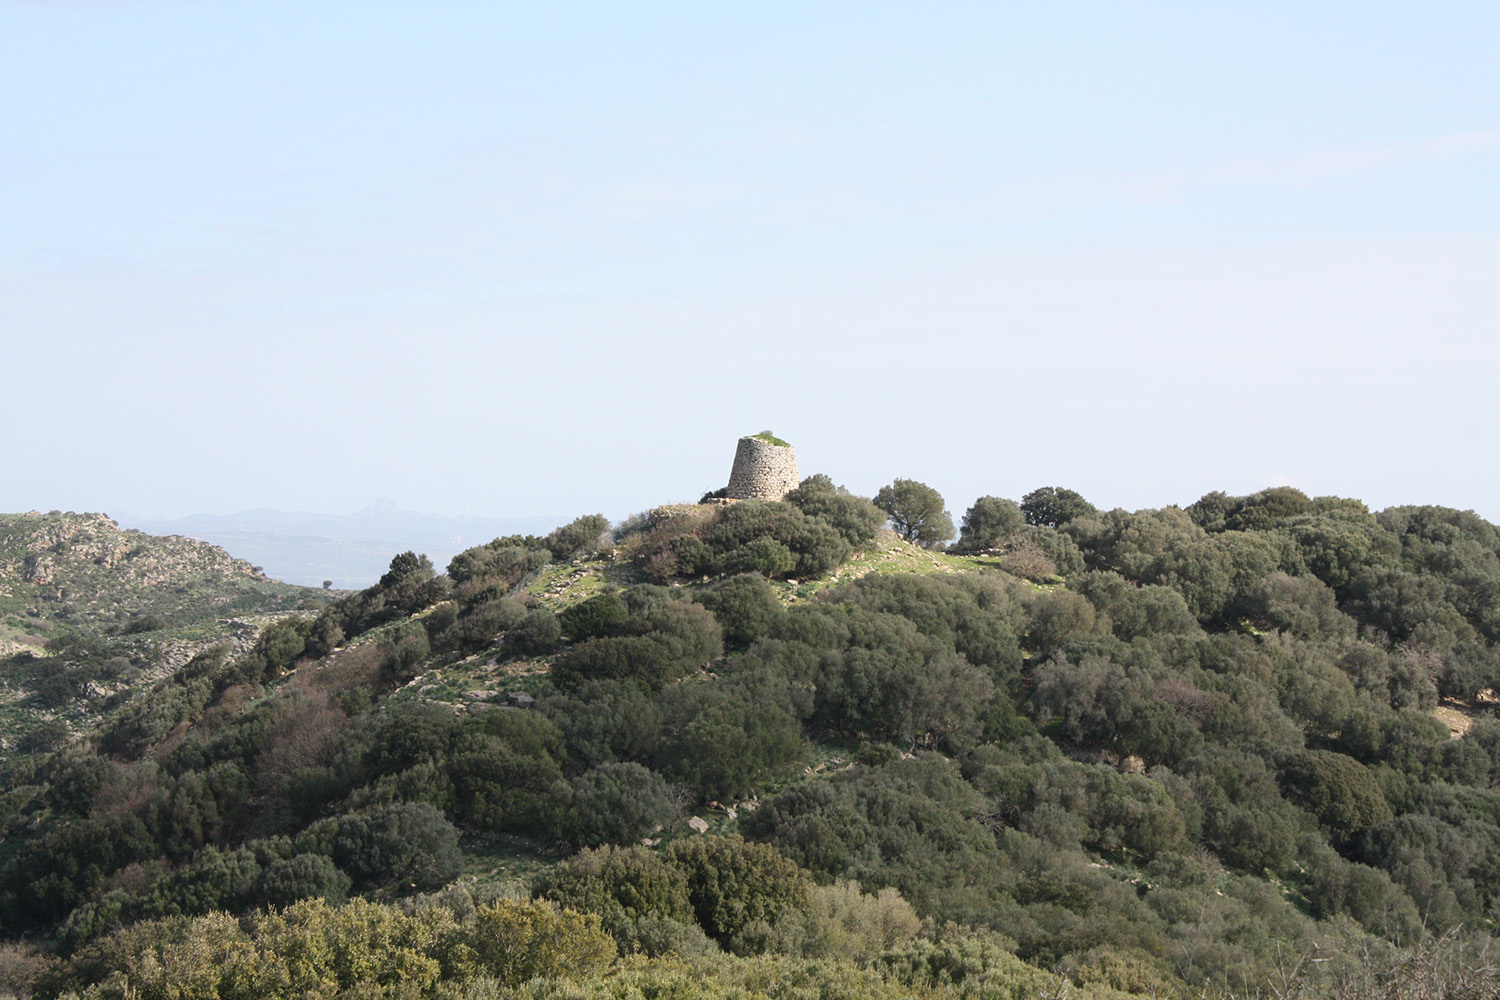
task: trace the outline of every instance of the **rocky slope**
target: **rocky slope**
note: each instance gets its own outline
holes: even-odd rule
[[[159,537],[121,528],[105,514],[48,513],[0,514],[0,612],[11,629],[25,632],[37,620],[60,620],[81,628],[119,626],[143,616],[157,616],[163,624],[181,625],[207,617],[291,608],[314,592],[270,580],[256,567],[210,544],[179,536]]]

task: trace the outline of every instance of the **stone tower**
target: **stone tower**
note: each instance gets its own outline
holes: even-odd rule
[[[780,500],[800,485],[794,448],[786,444],[779,444],[769,439],[769,431],[762,435],[746,436],[739,439],[730,479],[725,495],[733,499],[751,499]]]

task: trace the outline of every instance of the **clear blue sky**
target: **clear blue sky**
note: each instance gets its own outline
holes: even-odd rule
[[[797,444],[800,464],[868,495],[898,475],[935,485],[958,516],[976,497],[1064,484],[1103,506],[1150,507],[1283,483],[1387,504],[1441,502],[1500,520],[1496,376],[1500,345],[1500,6],[1492,3],[568,4],[0,2],[0,341],[6,375],[0,509],[125,510],[154,517],[261,507],[347,513],[384,496],[411,510],[496,515],[626,513],[723,485],[738,436],[768,428]]]

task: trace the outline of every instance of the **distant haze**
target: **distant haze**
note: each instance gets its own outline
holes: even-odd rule
[[[382,501],[352,514],[339,516],[263,509],[225,515],[202,514],[172,519],[148,519],[124,514],[114,517],[123,528],[133,528],[157,535],[181,535],[216,544],[234,556],[262,567],[268,576],[289,583],[320,587],[328,579],[336,589],[360,589],[374,583],[385,572],[394,554],[409,550],[428,555],[439,573],[457,552],[505,535],[544,533],[572,518],[533,517],[507,519],[427,515],[398,509],[391,501]]]

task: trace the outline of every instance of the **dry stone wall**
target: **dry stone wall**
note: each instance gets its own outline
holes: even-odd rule
[[[733,499],[754,499],[779,500],[800,485],[794,447],[777,445],[758,437],[747,436],[739,439],[726,496]]]

